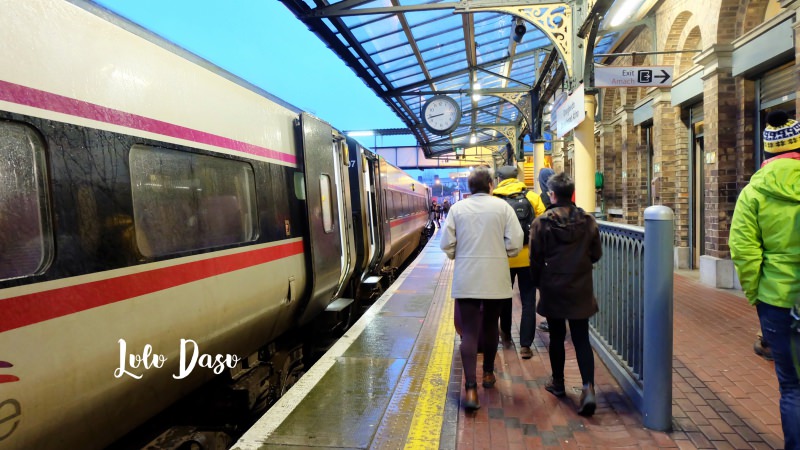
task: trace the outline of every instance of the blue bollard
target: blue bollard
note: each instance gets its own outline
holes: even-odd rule
[[[659,205],[646,208],[644,212],[645,222],[644,255],[644,320],[643,341],[644,347],[643,374],[643,416],[644,426],[650,429],[661,431],[670,431],[672,422],[672,370],[673,348],[673,309],[674,213],[669,207]]]

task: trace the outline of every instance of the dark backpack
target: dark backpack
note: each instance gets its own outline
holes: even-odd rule
[[[494,194],[498,197],[504,200],[513,208],[524,233],[524,245],[528,245],[529,241],[530,228],[535,217],[535,212],[531,203],[526,196],[528,190],[523,190],[523,191],[505,196],[506,195]]]

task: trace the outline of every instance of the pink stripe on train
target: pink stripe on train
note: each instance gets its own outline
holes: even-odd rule
[[[297,164],[296,156],[205,132],[134,114],[129,113],[52,93],[0,80],[0,100],[43,109],[107,123],[201,143],[277,160],[292,164]]]

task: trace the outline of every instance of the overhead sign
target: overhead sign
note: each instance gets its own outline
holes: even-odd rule
[[[585,119],[584,94],[584,87],[581,83],[578,88],[563,101],[556,105],[551,115],[555,122],[555,131],[558,137],[562,137],[568,132],[578,126]]]
[[[670,87],[672,83],[673,66],[595,66],[595,87]]]

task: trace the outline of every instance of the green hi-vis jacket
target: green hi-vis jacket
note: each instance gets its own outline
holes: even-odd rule
[[[770,161],[752,176],[750,182],[742,191],[737,201],[731,225],[729,244],[733,261],[736,267],[742,287],[750,303],[754,304],[758,301],[780,307],[791,308],[800,296],[800,160],[793,157]]]

